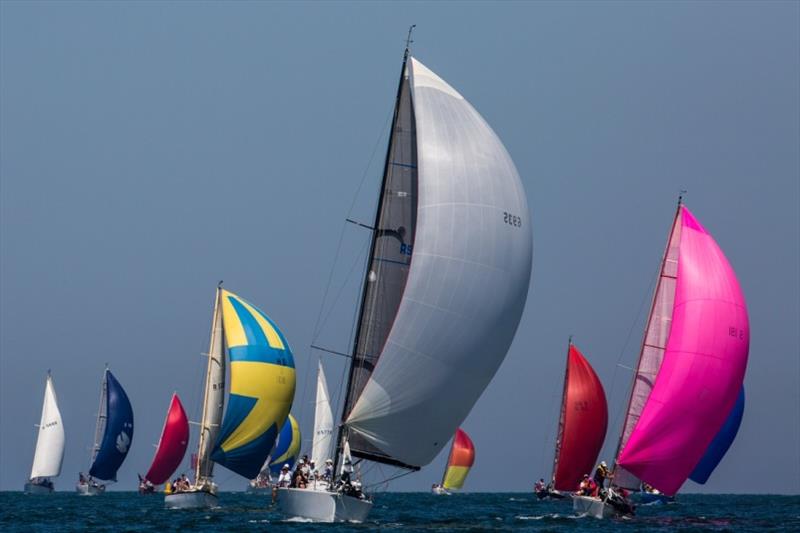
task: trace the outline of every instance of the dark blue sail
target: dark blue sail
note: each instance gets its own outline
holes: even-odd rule
[[[707,449],[704,455],[691,474],[690,479],[701,484],[705,484],[728,450],[737,435],[743,415],[745,400],[744,386],[742,386],[739,395],[733,408],[729,414],[725,422]]]
[[[106,370],[106,412],[107,418],[104,434],[97,454],[89,472],[91,476],[103,480],[116,480],[116,474],[127,454],[133,439],[133,413],[131,404],[123,388],[110,371]]]

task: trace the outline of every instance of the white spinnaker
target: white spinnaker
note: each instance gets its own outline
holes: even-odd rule
[[[334,429],[333,416],[327,386],[326,379],[322,365],[320,360],[318,366],[317,387],[314,426],[314,431],[312,445],[312,460],[318,468],[322,469],[322,465],[324,465],[326,460],[332,458],[333,431]]]
[[[54,477],[60,474],[65,448],[65,434],[54,388],[51,378],[48,374],[43,405],[34,459],[30,479],[40,477]]]
[[[395,321],[375,369],[345,424],[389,456],[413,467],[428,464],[447,443],[497,371],[511,343],[525,305],[531,274],[531,223],[524,189],[510,156],[492,129],[461,95],[413,57],[408,63],[417,130],[418,181],[418,205],[415,243],[408,280]]]

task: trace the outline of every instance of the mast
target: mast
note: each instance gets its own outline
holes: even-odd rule
[[[562,399],[559,420],[559,425],[556,437],[551,483],[555,484],[555,477],[560,456],[560,452],[562,443],[566,412],[567,389],[568,385],[569,367],[569,359],[570,349],[572,345],[572,335],[569,335],[566,357],[566,361],[563,386]]]
[[[97,417],[95,434],[90,463],[90,467],[91,467],[99,451],[101,439],[103,435],[107,418],[107,386],[108,364],[106,364],[103,376],[100,400]]]
[[[377,240],[380,234],[377,230],[380,222],[391,159],[393,139],[397,124],[404,80],[408,59],[410,53],[411,35],[415,25],[411,25],[408,31],[396,96],[385,160],[380,192],[373,225],[373,229],[368,258],[372,258],[374,254]],[[370,269],[368,264],[362,284],[361,299],[358,313],[357,324],[352,349],[345,397],[342,409],[341,422],[338,429],[334,459],[333,472],[335,477],[339,463],[339,458],[344,446],[344,442],[347,438],[346,429],[344,423],[348,415],[347,408],[351,400],[351,389],[350,384],[353,379],[355,368],[355,360],[357,353],[367,298]]]
[[[682,204],[683,194],[687,191],[681,190],[679,196],[673,222],[670,230],[660,266],[658,280],[652,298],[646,326],[644,331],[636,366],[636,370],[633,376],[628,401],[624,414],[623,425],[621,429],[617,447],[614,456],[614,472],[617,468],[617,463],[623,444],[623,440],[625,436],[625,431],[636,387],[636,379],[639,374],[652,321],[658,297],[662,282],[666,275],[665,270],[667,263],[674,233],[679,220]]]
[[[207,355],[208,361],[204,389],[203,409],[200,424],[200,436],[198,444],[198,450],[195,471],[195,484],[200,485],[201,476],[204,480],[206,476],[202,476],[202,469],[204,462],[208,462],[209,458],[204,456],[204,452],[208,446],[207,440],[210,436],[212,428],[208,421],[210,415],[208,403],[210,391],[213,384],[212,376],[213,366],[215,363],[214,356],[215,346],[217,342],[218,329],[222,327],[218,322],[220,318],[219,311],[222,281],[220,281],[216,290],[213,314],[209,348]],[[224,365],[224,360],[218,363]]]

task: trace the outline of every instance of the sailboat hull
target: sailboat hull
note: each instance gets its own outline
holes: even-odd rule
[[[101,494],[105,492],[105,485],[98,485],[80,484],[76,484],[76,491],[78,495],[85,496],[93,496]]]
[[[573,510],[579,513],[600,519],[613,517],[618,515],[617,511],[611,505],[606,503],[599,498],[587,496],[573,495]]]
[[[165,496],[165,507],[168,509],[192,509],[211,508],[218,507],[218,497],[210,492],[201,490],[169,494]]]
[[[318,522],[361,522],[365,521],[372,507],[372,502],[333,492],[309,489],[279,488],[277,500],[282,513],[287,516],[303,518]]]
[[[54,489],[52,485],[50,486],[27,482],[24,487],[24,493],[27,494],[40,495],[53,493]]]

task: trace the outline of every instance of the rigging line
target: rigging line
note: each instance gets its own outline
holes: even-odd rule
[[[641,302],[638,310],[629,330],[627,337],[616,362],[612,376],[612,381],[609,389],[613,394],[616,379],[622,359],[627,349],[634,330],[642,315],[644,307],[647,301],[653,297],[653,288],[658,279],[662,264],[663,258],[660,258],[655,272],[648,285],[648,290],[644,291],[644,295]],[[627,413],[623,413],[618,409],[612,425],[610,427],[615,428],[619,422],[620,415],[627,416]],[[627,395],[623,395],[623,402],[624,400]],[[624,428],[620,428],[620,434]],[[637,371],[634,368],[634,373]]]
[[[364,486],[365,489],[369,489],[369,488],[384,484],[387,484],[395,480],[416,472],[416,470],[408,470],[403,472],[402,472],[379,482],[374,483]]]
[[[342,244],[347,225],[347,222],[343,222],[340,232],[339,239],[333,264],[330,270],[328,278],[319,311],[312,334],[312,342],[316,342],[320,331],[321,326],[320,322],[324,312],[326,300],[329,293],[339,256],[341,255]],[[387,125],[393,116],[394,110],[394,104],[393,102],[391,110],[384,122],[368,160],[360,181],[347,212],[348,218],[352,212],[373,162],[378,147],[381,143],[387,129]],[[308,386],[309,369],[311,365],[308,365],[304,378],[303,391],[301,399],[305,402]]]

